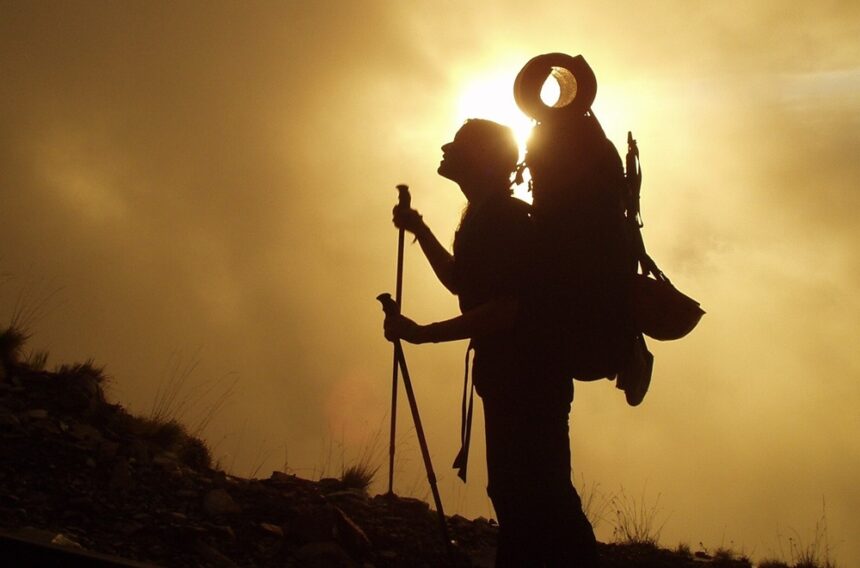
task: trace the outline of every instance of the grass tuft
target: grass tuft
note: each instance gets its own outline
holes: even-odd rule
[[[595,531],[605,518],[607,511],[612,503],[601,490],[599,483],[587,483],[583,475],[581,478],[578,491],[580,497],[583,511]]]
[[[662,518],[662,509],[659,504],[661,495],[659,493],[652,504],[646,503],[645,490],[639,500],[627,496],[622,487],[620,493],[612,497],[610,503],[614,510],[615,519],[613,533],[615,541],[624,544],[644,544],[654,546],[658,544],[661,533],[667,519]]]
[[[103,385],[109,382],[109,378],[106,374],[104,368],[95,365],[94,360],[89,359],[83,363],[67,364],[60,365],[55,372],[59,376],[69,380],[85,378],[91,378],[99,385]]]
[[[22,350],[30,335],[21,328],[14,325],[11,325],[0,333],[0,363],[8,370],[18,366],[22,355]]]
[[[788,557],[791,568],[836,568],[836,563],[831,557],[831,551],[829,542],[826,513],[826,503],[822,498],[822,510],[821,517],[816,521],[812,536],[809,540],[804,540],[797,531],[792,529],[793,536],[788,537]],[[782,535],[778,534],[780,557],[785,558]]]
[[[340,479],[343,489],[352,489],[367,493],[379,469],[379,465],[373,466],[364,460],[360,462],[346,467],[343,471]]]

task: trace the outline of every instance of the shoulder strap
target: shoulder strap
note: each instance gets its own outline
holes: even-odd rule
[[[458,475],[465,483],[466,481],[472,419],[473,414],[474,388],[474,384],[470,379],[470,355],[474,350],[473,342],[470,342],[466,352],[465,361],[464,386],[461,408],[461,448],[452,465],[453,468],[458,470]]]

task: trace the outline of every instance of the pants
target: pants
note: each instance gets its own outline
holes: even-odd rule
[[[496,568],[525,567],[563,567],[592,568],[597,567],[597,546],[592,527],[583,512],[580,499],[571,482],[570,449],[568,420],[572,399],[572,384],[544,393],[530,392],[527,396],[509,397],[495,396],[483,398],[489,483],[488,492],[500,523]]]

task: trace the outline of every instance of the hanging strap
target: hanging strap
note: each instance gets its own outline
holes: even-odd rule
[[[466,352],[465,361],[464,385],[461,409],[461,448],[451,467],[458,470],[458,476],[466,483],[468,459],[473,411],[474,390],[474,383],[470,379],[470,355],[474,350],[473,343],[470,342]]]

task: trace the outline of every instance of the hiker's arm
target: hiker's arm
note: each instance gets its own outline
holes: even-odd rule
[[[385,335],[388,340],[400,339],[412,343],[444,342],[477,337],[511,329],[514,325],[519,307],[518,301],[511,296],[492,300],[451,319],[425,325],[421,325],[402,315],[385,317]]]
[[[393,209],[393,222],[398,229],[403,229],[412,233],[416,236],[422,250],[439,280],[449,291],[454,292],[453,285],[453,257],[441,244],[416,210],[398,205]]]

